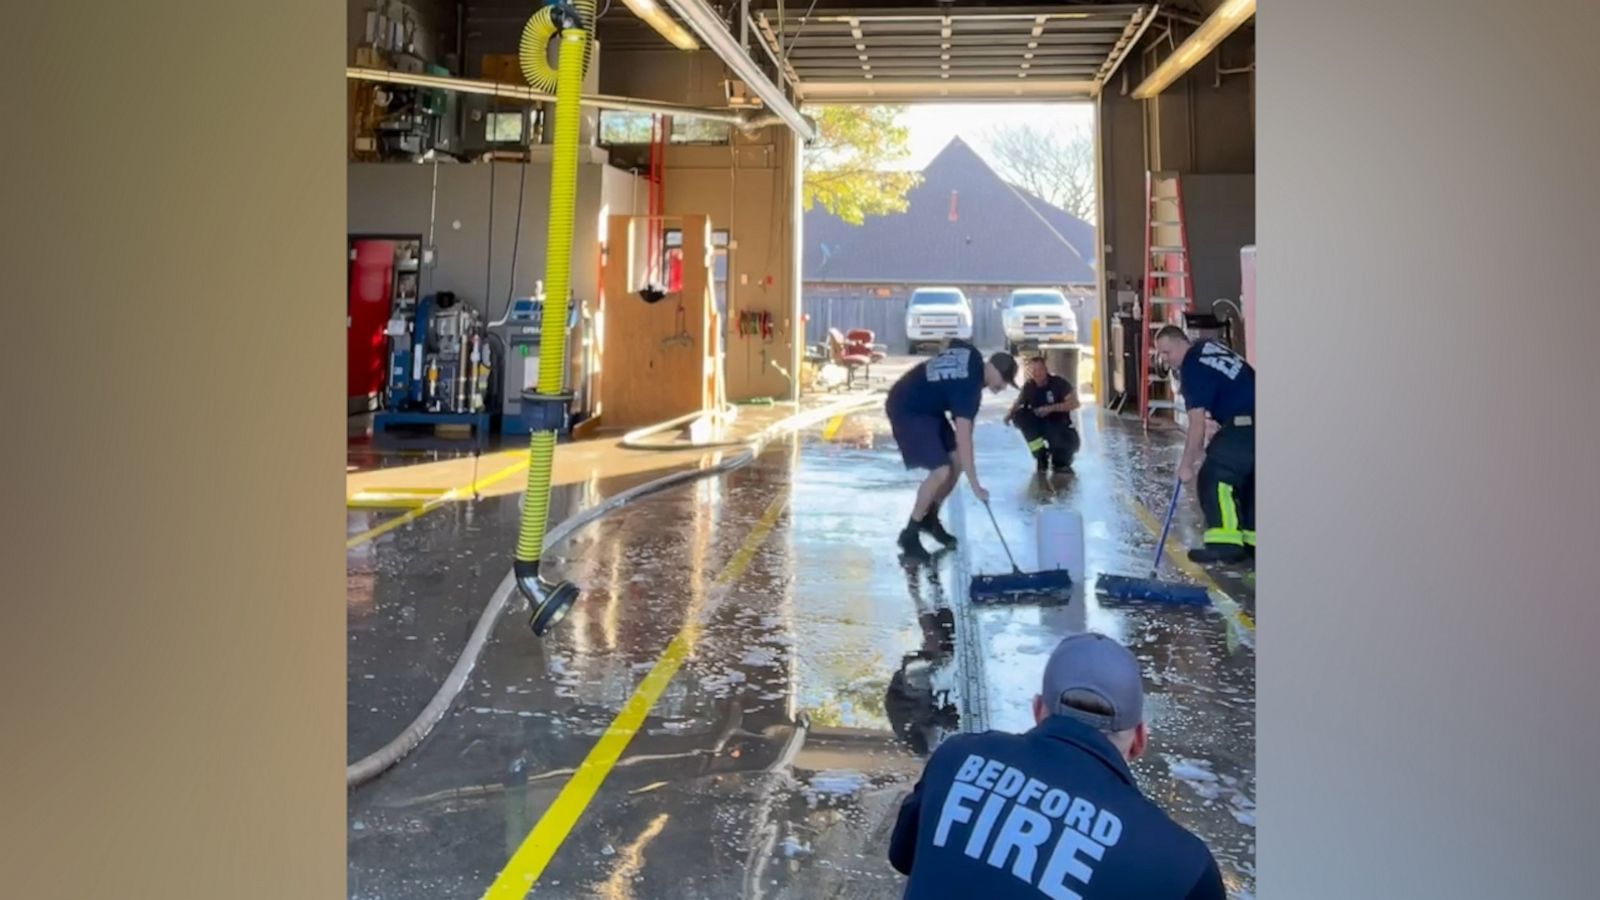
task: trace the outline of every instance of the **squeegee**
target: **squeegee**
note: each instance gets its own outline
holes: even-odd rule
[[[969,588],[969,599],[975,603],[990,603],[1021,600],[1046,595],[1070,598],[1069,591],[1072,581],[1067,570],[1061,569],[1030,573],[1023,572],[1017,564],[1001,531],[988,502],[984,500],[983,504],[1000,539],[1012,568],[1011,574],[973,575]]]
[[[1178,605],[1207,606],[1211,601],[1208,591],[1200,586],[1160,580],[1157,576],[1166,541],[1175,513],[1181,486],[1181,479],[1175,482],[1162,531],[1157,543],[1155,556],[1148,577],[1142,578],[1112,574],[1100,574],[1096,583],[1097,593],[1112,600],[1137,601]]]

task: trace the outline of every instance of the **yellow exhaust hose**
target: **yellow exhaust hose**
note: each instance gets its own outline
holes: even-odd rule
[[[556,9],[547,5],[530,18],[524,27],[519,46],[518,59],[521,72],[529,85],[546,93],[556,92],[559,80],[559,68],[552,68],[547,57],[550,40],[563,30],[556,19]],[[595,20],[595,0],[578,0],[570,4],[584,28],[591,29]],[[591,64],[592,42],[585,40],[582,46],[582,74],[586,76]]]
[[[547,526],[553,461],[558,432],[570,399],[565,390],[566,346],[576,194],[581,86],[589,55],[589,27],[593,21],[593,1],[581,0],[575,6],[542,8],[525,28],[520,58],[524,74],[532,86],[548,91],[552,85],[538,81],[548,77],[547,46],[550,37],[559,30],[558,64],[554,76],[555,105],[550,207],[545,275],[546,295],[541,315],[540,364],[536,392],[523,392],[523,408],[531,426],[530,459],[514,565],[515,581],[531,608],[530,628],[541,637],[562,619],[579,597],[579,588],[567,582],[552,584],[540,576],[540,563]]]

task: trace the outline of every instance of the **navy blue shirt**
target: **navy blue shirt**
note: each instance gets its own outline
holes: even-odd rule
[[[980,352],[969,343],[953,340],[942,352],[910,369],[891,387],[886,403],[887,410],[891,415],[901,413],[941,416],[947,414],[956,418],[975,419],[980,407],[984,382],[984,360]]]
[[[1236,416],[1254,416],[1255,376],[1253,368],[1239,355],[1221,343],[1208,339],[1193,344],[1181,364],[1179,375],[1185,404],[1189,409],[1205,409],[1219,424],[1226,425]]]
[[[995,732],[952,736],[933,753],[918,783],[902,805],[889,849],[890,864],[909,877],[904,896],[908,899],[971,897],[987,900],[1069,900],[1227,900],[1220,872],[1207,846],[1140,793],[1130,770],[1110,741],[1092,727],[1066,716],[1052,716],[1024,735]]]
[[[1032,377],[1023,382],[1019,392],[1018,408],[1036,409],[1043,406],[1051,406],[1064,401],[1074,394],[1073,385],[1060,375],[1050,374],[1045,385],[1039,385]],[[1060,418],[1071,424],[1070,412],[1056,412],[1044,416],[1051,419]]]

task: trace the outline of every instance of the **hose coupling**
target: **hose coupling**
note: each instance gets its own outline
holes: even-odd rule
[[[565,429],[574,395],[569,393],[565,394],[542,394],[535,390],[522,390],[521,395],[520,414],[523,421],[532,433],[551,432],[559,434]]]
[[[519,591],[527,601],[531,611],[529,627],[536,636],[543,637],[563,620],[578,600],[581,592],[577,585],[564,581],[552,584],[540,575],[540,565],[538,561],[525,562],[519,560],[514,563],[513,574]]]
[[[557,27],[558,31],[576,28],[584,28],[585,24],[576,5],[568,0],[558,0],[550,5],[552,20]]]

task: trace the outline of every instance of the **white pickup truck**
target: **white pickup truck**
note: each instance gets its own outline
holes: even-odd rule
[[[1008,352],[1015,353],[1020,349],[1045,343],[1059,343],[1074,344],[1078,342],[1078,325],[1076,313],[1063,292],[1049,289],[1018,289],[1011,293],[1003,313],[1003,326]]]
[[[929,287],[914,289],[907,306],[905,322],[909,353],[915,355],[923,344],[940,343],[953,339],[972,340],[974,320],[970,303],[962,291],[952,287]]]

